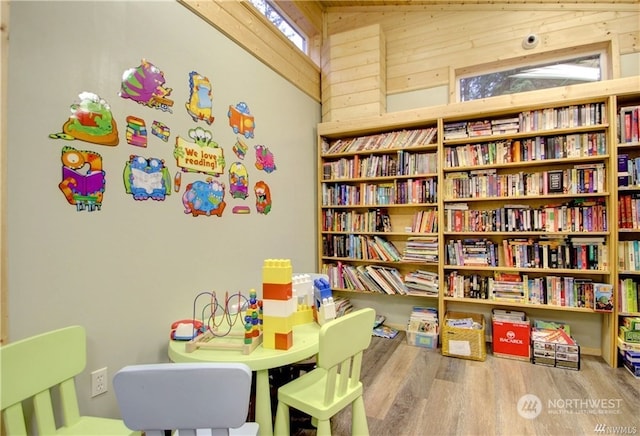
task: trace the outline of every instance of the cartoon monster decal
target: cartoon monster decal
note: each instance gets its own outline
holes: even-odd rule
[[[165,87],[165,80],[164,73],[157,67],[143,58],[139,67],[127,69],[123,74],[119,95],[123,98],[132,100],[138,103],[167,112],[172,113],[173,100],[167,99],[173,89]]]
[[[211,132],[200,127],[189,130],[189,137],[195,141],[194,143],[189,142],[181,137],[177,135],[174,151],[174,156],[177,162],[177,165],[185,171],[205,173],[216,177],[224,173],[225,162],[223,149],[213,140]]]
[[[195,71],[192,71],[189,75],[190,94],[189,101],[185,104],[188,114],[192,117],[193,121],[203,120],[210,125],[214,122],[214,117],[212,114],[212,87],[208,78],[199,74]]]
[[[254,146],[256,153],[255,158],[256,156],[255,167],[259,170],[263,170],[268,173],[270,173],[276,170],[276,166],[274,160],[274,156],[272,152],[266,146],[262,145],[256,145]]]
[[[248,184],[249,186],[248,173],[246,167],[240,162],[235,162],[230,166],[229,173],[229,192],[233,198],[239,198],[244,199],[248,197]]]
[[[137,155],[131,155],[129,161],[126,162],[123,175],[126,194],[132,194],[135,200],[146,200],[150,198],[154,200],[163,201],[167,195],[171,194],[171,177],[167,168],[164,164],[164,160],[157,158],[147,158]]]
[[[228,113],[230,127],[232,127],[234,133],[244,135],[245,138],[254,138],[255,121],[254,118],[250,113],[248,106],[245,102],[240,102],[235,107],[230,105]]]
[[[61,160],[63,165],[62,170],[62,180],[59,184],[59,188],[63,193],[69,204],[75,205],[77,211],[86,210],[90,212],[101,209],[102,202],[106,184],[105,173],[102,169],[102,159],[100,155],[92,151],[84,150],[77,150],[66,145],[62,150]]]
[[[272,204],[269,186],[263,181],[258,181],[255,185],[254,190],[256,198],[256,209],[258,213],[264,214],[268,214],[271,210]]]
[[[59,139],[72,140],[76,139],[91,143],[103,145],[114,146],[118,145],[119,141],[117,126],[116,122],[112,115],[109,104],[103,99],[96,94],[91,92],[83,92],[79,94],[80,103],[75,103],[70,106],[71,114],[63,126],[63,131],[59,133],[53,133],[48,136],[53,139]]]
[[[191,214],[195,217],[201,215],[209,216],[214,215],[221,217],[226,205],[224,201],[225,191],[225,186],[217,180],[210,177],[203,181],[198,181],[188,184],[185,189],[182,199],[185,210],[185,214]]]

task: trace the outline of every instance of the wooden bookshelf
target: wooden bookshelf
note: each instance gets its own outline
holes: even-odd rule
[[[613,329],[616,336],[624,317],[640,317],[640,312],[638,308],[638,288],[640,284],[640,221],[637,207],[640,200],[640,147],[638,118],[640,114],[640,94],[630,96],[620,96],[613,99],[615,104],[614,115],[617,121],[617,126],[614,132],[615,156],[613,162],[616,172],[617,193],[615,197],[617,203],[615,219],[618,228],[615,251],[615,265],[613,278],[616,285],[616,303]],[[624,353],[621,339],[614,340],[613,366],[622,366],[621,353]],[[636,294],[635,302],[626,299],[626,292]]]
[[[621,150],[633,157],[640,157],[640,143],[619,143],[620,103],[629,106],[640,103],[637,77],[593,84],[569,86],[555,91],[544,90],[371,117],[318,124],[319,161],[318,194],[318,270],[337,278],[335,267],[358,269],[379,265],[396,269],[400,278],[421,269],[438,277],[438,294],[425,297],[425,305],[437,306],[441,321],[447,310],[505,308],[560,315],[569,322],[576,317],[581,327],[588,318],[589,329],[599,329],[600,347],[584,347],[585,352],[600,355],[612,366],[617,366],[617,331],[619,324],[618,277],[636,277],[640,272],[618,269],[618,240],[640,239],[640,228],[618,231],[618,195],[635,194],[635,186],[618,188],[617,159]],[[412,238],[430,238],[430,254],[435,242],[437,256],[426,261],[360,259],[327,251],[328,238],[352,239],[381,236],[402,255]],[[435,153],[438,167],[410,174],[386,173],[381,169],[364,175],[353,170],[363,163],[386,161],[385,170],[398,155]],[[332,228],[326,225],[327,214],[362,213],[380,209],[387,215],[388,229]],[[372,197],[375,203],[363,202],[357,188],[378,193],[378,185],[394,192],[407,181],[422,183],[427,178],[436,189],[429,199]],[[499,275],[513,279],[516,275],[538,286],[550,276],[558,298],[530,301],[530,290],[523,284],[523,295],[515,286],[508,295],[508,285],[496,282]],[[447,279],[451,276],[491,277],[493,293],[474,292],[474,299],[464,292],[450,293]],[[595,309],[594,289],[610,289],[614,294],[613,311],[607,314]],[[476,240],[467,259],[452,261],[450,245],[463,240]],[[435,213],[437,226],[421,233],[411,226],[417,213]],[[394,145],[390,138],[416,137],[431,129],[436,129],[430,143]],[[348,281],[332,288],[338,292],[363,292],[386,299],[388,292],[356,288]],[[484,240],[494,245],[490,261],[482,258]],[[456,226],[451,221],[454,216],[465,224]],[[535,254],[549,258],[544,264]],[[334,194],[341,191],[349,201]],[[404,292],[391,292],[402,299]],[[593,334],[582,330],[583,337]],[[389,145],[377,147],[371,143]]]

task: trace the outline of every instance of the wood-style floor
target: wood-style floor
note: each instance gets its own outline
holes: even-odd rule
[[[521,361],[495,357],[489,353],[485,362],[474,361],[443,356],[439,352],[407,345],[403,331],[394,339],[374,338],[363,359],[364,398],[370,434],[374,436],[437,435],[572,435],[640,434],[640,380],[636,379],[624,368],[611,369],[601,358],[583,355],[580,371],[540,366]],[[332,419],[333,435],[351,435],[350,426],[351,412],[347,408]],[[294,420],[295,436],[314,436],[316,431],[303,419]],[[539,409],[520,410],[528,419],[520,415],[518,407],[519,400],[526,395],[534,395],[540,400],[526,403]]]

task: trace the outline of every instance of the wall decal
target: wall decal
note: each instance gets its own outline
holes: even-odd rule
[[[174,190],[175,192],[179,192],[181,186],[182,174],[181,176],[182,171],[181,170],[177,170],[174,177]]]
[[[102,202],[106,184],[105,173],[102,169],[102,159],[100,154],[86,150],[79,150],[65,145],[62,149],[61,161],[63,165],[62,170],[62,180],[59,184],[59,188],[63,193],[69,204],[75,205],[77,211],[86,210],[90,212],[101,209]]]
[[[248,197],[248,184],[249,186],[248,173],[246,167],[240,162],[234,162],[229,169],[229,192],[233,198],[237,198],[244,199]]]
[[[268,173],[270,173],[276,170],[275,159],[273,153],[269,149],[269,148],[263,145],[255,145],[255,155],[256,159],[255,166],[258,170],[263,170]]]
[[[226,204],[224,200],[225,192],[225,185],[212,177],[208,177],[205,181],[196,181],[187,185],[184,193],[182,199],[185,210],[185,214],[191,214],[195,217],[202,215],[209,216],[214,215],[221,217],[225,208]]]
[[[250,214],[250,208],[247,206],[242,205],[238,205],[233,207],[232,212],[234,214]]]
[[[190,95],[189,100],[185,105],[188,113],[195,122],[202,120],[211,125],[214,121],[214,117],[212,114],[212,86],[208,78],[199,74],[195,71],[192,71],[189,75]]]
[[[129,69],[124,72],[122,77],[121,88],[119,95],[125,99],[130,99],[140,104],[167,112],[172,113],[171,107],[175,103],[167,97],[172,93],[172,88],[166,88],[164,73],[156,66],[142,58],[141,63],[138,67]]]
[[[233,147],[233,150],[236,156],[240,159],[244,159],[246,154],[248,150],[248,147],[246,143],[239,137],[238,137]]]
[[[218,176],[224,172],[225,162],[223,149],[213,140],[211,132],[200,127],[189,130],[189,137],[195,141],[193,143],[189,142],[181,137],[177,135],[174,151],[174,157],[176,158],[178,166],[186,171],[203,173],[215,176]]]
[[[152,126],[152,134],[167,143],[170,135],[170,128],[165,124],[159,121],[153,121]]]
[[[254,190],[256,198],[256,209],[258,213],[264,214],[268,214],[271,210],[272,203],[269,186],[263,181],[258,181],[255,185]]]
[[[228,113],[229,120],[229,124],[232,128],[235,134],[239,134],[244,135],[245,138],[254,138],[255,121],[254,118],[250,113],[248,106],[245,102],[240,102],[235,107],[230,105]]]
[[[117,126],[116,122],[112,115],[109,104],[103,99],[96,94],[91,92],[83,92],[79,94],[80,103],[75,103],[70,106],[71,114],[68,119],[63,125],[62,132],[49,134],[49,137],[53,139],[78,140],[103,145],[114,146],[118,145],[119,141]]]
[[[163,201],[167,195],[171,194],[171,177],[168,169],[164,164],[164,160],[157,158],[147,158],[137,155],[131,155],[129,160],[125,164],[123,175],[126,194],[131,194],[135,200],[148,200],[149,198],[159,201]]]
[[[143,147],[147,147],[147,135],[146,124],[144,120],[140,118],[133,116],[128,116],[126,119],[127,124],[126,133],[126,137],[127,143],[134,146]]]

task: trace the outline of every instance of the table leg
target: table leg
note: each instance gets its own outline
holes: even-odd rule
[[[269,374],[267,369],[256,371],[256,396],[255,413],[256,421],[260,427],[259,431],[261,436],[273,436],[273,423],[271,409],[270,389],[269,380]]]

